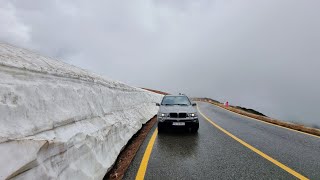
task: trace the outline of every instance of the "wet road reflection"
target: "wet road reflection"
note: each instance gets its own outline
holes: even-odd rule
[[[181,158],[188,160],[189,158],[193,158],[197,154],[197,150],[199,145],[199,137],[198,133],[190,133],[186,132],[183,130],[176,130],[174,131],[168,132],[160,134],[159,133],[156,141],[157,141],[155,145],[156,147],[154,148],[158,149],[162,156],[167,156],[172,157],[173,155],[175,159],[183,159]]]

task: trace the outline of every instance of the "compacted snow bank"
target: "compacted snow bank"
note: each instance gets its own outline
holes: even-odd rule
[[[122,83],[109,80],[79,68],[58,61],[43,57],[35,53],[8,45],[0,43],[0,168],[0,179],[102,179],[115,161],[119,153],[129,140],[141,127],[145,123],[155,115],[158,110],[154,103],[160,101],[161,95],[126,85]]]

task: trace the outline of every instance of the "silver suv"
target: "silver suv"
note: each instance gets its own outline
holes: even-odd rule
[[[161,104],[157,103],[155,104],[160,107],[159,110],[157,117],[158,123],[158,132],[160,133],[168,127],[184,127],[188,129],[192,132],[197,132],[199,128],[199,122],[196,109],[195,110],[196,103],[191,103],[191,102],[187,96],[183,95],[167,95],[163,97]]]

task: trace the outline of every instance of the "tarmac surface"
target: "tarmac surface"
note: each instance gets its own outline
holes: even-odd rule
[[[244,117],[208,103],[198,102],[198,115],[200,123],[200,127],[198,133],[194,134],[187,132],[183,129],[176,129],[160,134],[155,134],[155,138],[153,146],[150,145],[153,133],[157,133],[156,124],[143,143],[126,173],[123,179],[214,179],[302,179],[306,178],[315,179],[320,179],[320,138],[306,134],[272,125],[256,120]],[[147,161],[142,162],[142,160],[148,150],[146,150],[148,145],[152,147],[150,151]],[[145,177],[137,176],[140,167],[146,167],[142,173]]]

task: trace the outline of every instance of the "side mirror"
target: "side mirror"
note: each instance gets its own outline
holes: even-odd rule
[[[197,104],[196,103],[192,103],[192,106],[197,106]]]
[[[160,104],[158,103],[156,103],[156,106],[160,106]]]

